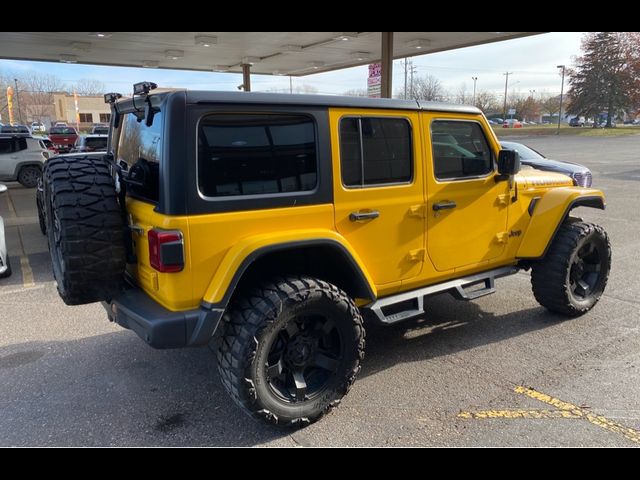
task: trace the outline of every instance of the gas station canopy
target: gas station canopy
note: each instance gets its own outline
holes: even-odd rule
[[[243,72],[243,65],[250,65],[251,73],[301,76],[376,62],[383,58],[384,36],[379,32],[0,32],[0,58],[116,66],[159,68],[202,71]],[[390,58],[400,58],[528,36],[540,32],[393,32]]]

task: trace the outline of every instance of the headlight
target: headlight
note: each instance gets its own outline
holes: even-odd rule
[[[572,174],[572,177],[576,186],[587,187],[591,187],[592,183],[592,175],[590,171],[584,172],[579,172]]]

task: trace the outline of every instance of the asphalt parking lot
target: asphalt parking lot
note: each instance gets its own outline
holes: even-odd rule
[[[603,225],[610,235],[614,260],[608,287],[599,304],[588,315],[569,321],[543,310],[533,297],[527,272],[497,281],[498,293],[470,302],[457,302],[446,294],[426,300],[428,315],[424,319],[388,328],[372,327],[367,330],[367,354],[360,377],[339,408],[318,423],[294,432],[264,426],[243,415],[224,392],[218,377],[214,356],[207,348],[161,351],[150,349],[135,334],[110,324],[99,304],[67,308],[59,298],[52,280],[45,238],[38,230],[34,192],[11,183],[9,195],[0,195],[0,213],[5,219],[14,275],[0,283],[0,446],[500,446],[640,446],[640,301],[636,292],[640,291],[640,136],[614,137],[512,137],[556,159],[577,161],[591,167],[595,184],[607,194],[607,211],[580,209],[577,214]]]

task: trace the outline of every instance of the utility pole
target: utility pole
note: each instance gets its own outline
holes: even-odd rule
[[[403,97],[406,101],[407,97],[407,76],[408,72],[407,68],[408,64],[408,60],[406,57],[404,60],[404,97]]]
[[[565,69],[565,65],[558,65],[557,68],[561,68],[562,70],[561,91],[560,96],[559,115],[557,129],[557,130],[556,134],[559,135],[560,131],[560,126],[562,114],[563,91],[564,83]]]
[[[409,69],[410,75],[410,97],[413,98],[414,96],[413,78],[414,74],[417,70],[417,68],[413,66],[413,64],[411,61],[410,66],[410,71]]]
[[[18,81],[15,77],[14,79],[15,85],[15,93],[17,106],[18,112],[18,116],[20,124],[23,124],[21,113],[20,102],[19,98]]]
[[[292,78],[293,77],[289,76],[290,84],[290,94],[292,94]]]
[[[475,107],[476,93],[476,84],[478,77],[471,77],[474,83],[473,90],[473,100],[472,105],[474,105]]]
[[[507,111],[507,97],[508,79],[510,74],[513,74],[513,72],[505,72],[507,73],[502,74],[506,76],[505,83],[504,102],[503,111],[503,120],[506,119]]]

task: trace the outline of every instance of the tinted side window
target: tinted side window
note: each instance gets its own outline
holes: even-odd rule
[[[142,182],[142,186],[128,186],[128,191],[134,195],[154,202],[159,200],[159,164],[161,160],[163,111],[155,113],[152,126],[147,127],[144,121],[139,121],[135,113],[126,114],[121,121],[121,131],[117,151],[118,165],[126,164],[129,176],[135,180]]]
[[[431,130],[434,173],[436,178],[441,180],[472,177],[488,175],[493,169],[492,154],[485,136],[480,125],[476,122],[454,121],[432,121]]]
[[[4,139],[0,139],[0,154],[5,154],[12,153],[13,149],[13,140],[10,138],[6,138]]]
[[[16,152],[28,149],[28,144],[26,138],[16,138],[14,148]]]
[[[340,141],[342,180],[344,185],[350,187],[403,183],[410,182],[412,177],[412,148],[410,123],[404,118],[383,118],[361,117],[359,118],[343,118],[340,123]]]
[[[201,193],[206,196],[213,197],[268,194],[313,190],[317,183],[317,162],[315,126],[311,118],[303,115],[253,114],[210,114],[201,119],[198,135],[198,180]]]

